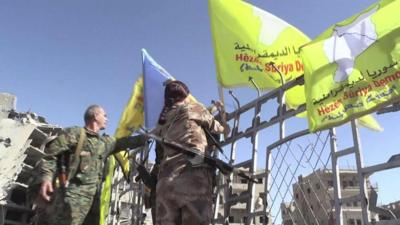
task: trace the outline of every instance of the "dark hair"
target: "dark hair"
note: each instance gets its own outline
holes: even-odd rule
[[[162,125],[166,123],[166,117],[165,119],[166,114],[173,105],[178,102],[182,101],[188,96],[190,92],[188,88],[183,82],[176,80],[172,81],[167,81],[166,84],[164,95],[164,105],[159,118],[158,123]]]
[[[94,104],[95,105],[90,105],[86,110],[84,114],[84,120],[85,124],[87,124],[92,121],[94,120],[95,116],[99,109],[101,109],[101,106]]]

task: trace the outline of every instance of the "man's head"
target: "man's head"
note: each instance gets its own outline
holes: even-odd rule
[[[177,103],[182,102],[189,96],[190,92],[188,88],[183,82],[176,80],[169,80],[165,82],[164,102],[164,106],[159,118],[158,123],[162,125],[163,124],[165,124],[166,120],[165,116],[170,107]]]
[[[186,99],[190,92],[187,86],[182,82],[177,80],[172,80],[174,81],[168,81],[166,84],[164,96],[165,105],[169,107],[178,102],[180,102]]]
[[[96,126],[98,130],[102,130],[106,128],[107,122],[107,117],[106,113],[102,107],[98,105],[90,105],[86,110],[84,116],[85,125],[87,126],[90,125],[94,125]]]

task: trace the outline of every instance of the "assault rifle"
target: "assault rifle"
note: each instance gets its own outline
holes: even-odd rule
[[[247,175],[242,171],[238,170],[232,166],[225,162],[217,158],[210,156],[207,155],[200,151],[196,149],[185,146],[177,142],[170,140],[165,139],[153,134],[149,133],[143,133],[143,135],[156,141],[162,143],[166,146],[170,147],[185,154],[192,156],[201,156],[204,160],[204,162],[211,166],[219,169],[221,173],[225,175],[229,175],[230,173],[234,172],[239,176],[249,181],[256,183],[258,183],[258,182]]]
[[[151,189],[155,189],[157,183],[157,179],[150,174],[145,167],[145,166],[133,160],[134,163],[138,172],[138,176],[136,176],[135,181],[138,182],[140,178],[146,186]]]

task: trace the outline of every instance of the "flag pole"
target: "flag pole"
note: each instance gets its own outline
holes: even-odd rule
[[[278,98],[279,106],[279,117],[282,118],[285,111],[286,111],[285,90],[282,88],[285,82],[285,80],[280,70],[276,67],[274,62],[272,61],[271,60],[270,64],[277,72],[279,75],[281,80],[281,84],[279,88],[279,100]],[[285,136],[285,122],[284,120],[280,120],[279,125],[280,123],[280,140],[282,140]]]
[[[223,103],[222,107],[222,111],[223,113],[221,115],[221,119],[224,127],[226,128],[227,126],[226,114],[225,107],[224,94],[224,90],[222,86],[218,83],[218,92],[220,101]],[[224,134],[224,139],[226,139],[228,135],[225,131]]]

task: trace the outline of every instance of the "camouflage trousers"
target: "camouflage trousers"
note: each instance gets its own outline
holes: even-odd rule
[[[85,224],[89,225],[98,224],[99,214],[99,200],[96,193],[96,187],[81,187],[72,185],[72,187],[68,187],[66,191],[57,190],[57,193],[55,195],[54,203],[50,204],[54,207],[53,215],[47,215],[47,218],[43,218],[43,214],[39,219],[37,224],[40,225],[50,224],[53,225],[80,225]]]
[[[212,171],[208,168],[197,168],[187,167],[182,173],[177,176],[172,176],[159,178],[156,191],[156,225],[206,225],[210,224],[212,216]]]

